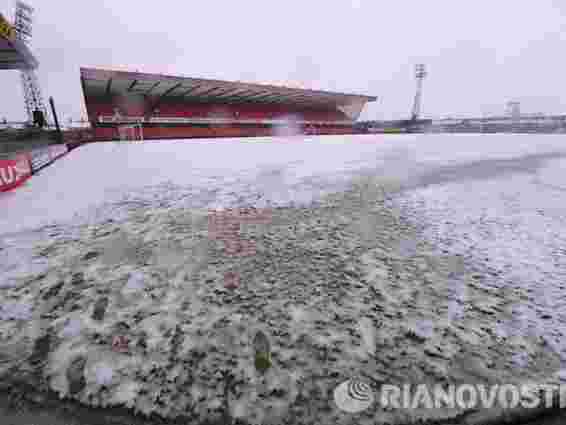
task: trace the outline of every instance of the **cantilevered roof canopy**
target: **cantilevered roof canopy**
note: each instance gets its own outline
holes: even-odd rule
[[[241,104],[247,103],[284,104],[307,108],[330,108],[351,111],[356,117],[367,102],[375,101],[377,97],[352,94],[339,93],[248,83],[224,81],[208,79],[180,77],[132,72],[106,70],[87,68],[81,68],[81,79],[86,99],[133,94],[144,95],[150,98],[154,104],[169,100],[204,103]]]

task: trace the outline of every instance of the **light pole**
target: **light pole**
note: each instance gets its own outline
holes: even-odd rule
[[[415,74],[417,82],[417,86],[413,106],[411,116],[411,121],[416,121],[420,115],[421,109],[421,102],[423,85],[423,81],[427,74],[424,64],[417,64],[415,68]]]

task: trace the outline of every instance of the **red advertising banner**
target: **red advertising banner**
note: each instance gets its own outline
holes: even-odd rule
[[[31,175],[31,168],[29,156],[26,154],[19,154],[15,158],[7,160],[0,160],[0,192],[7,191],[12,189],[20,185],[28,179]]]

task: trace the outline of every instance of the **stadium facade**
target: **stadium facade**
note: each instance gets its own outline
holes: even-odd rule
[[[267,85],[121,71],[86,68],[81,68],[81,82],[87,111],[95,140],[114,140],[123,138],[123,128],[135,128],[142,139],[267,136],[282,134],[288,129],[304,134],[355,134],[360,132],[354,124],[366,104],[377,99],[372,96],[329,92]]]

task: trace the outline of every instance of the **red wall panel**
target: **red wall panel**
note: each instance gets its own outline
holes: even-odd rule
[[[271,136],[277,135],[277,131],[273,128],[268,126],[247,126],[229,125],[207,126],[195,126],[180,125],[176,126],[143,126],[143,138],[147,140],[151,139],[196,138],[231,137],[248,137]],[[354,134],[358,133],[350,126],[327,126],[317,125],[315,126],[305,126],[300,130],[304,134],[318,135],[333,134],[339,135]],[[94,127],[94,140],[119,140],[118,132],[116,127]]]

